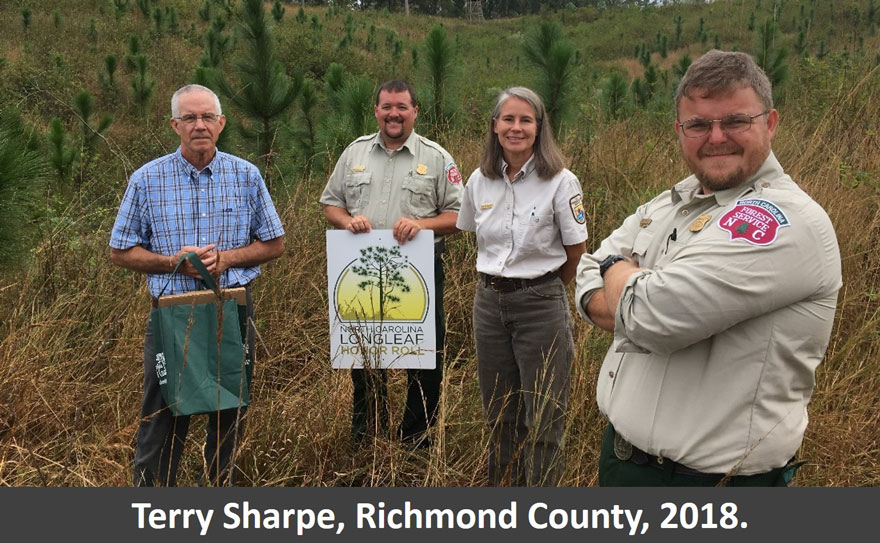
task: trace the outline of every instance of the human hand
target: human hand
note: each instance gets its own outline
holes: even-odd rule
[[[206,262],[207,259],[213,262],[217,257],[218,253],[212,250],[217,246],[214,244],[210,244],[203,247],[191,246],[183,246],[173,258],[173,266],[177,263],[184,254],[192,252],[196,253],[196,255],[206,266],[211,272],[211,268]],[[191,277],[202,279],[201,275],[189,261],[185,260],[178,269],[178,272]]]
[[[408,241],[413,239],[418,232],[422,230],[421,225],[416,220],[407,218],[401,218],[393,225],[393,236],[401,245]]]
[[[371,225],[369,221],[364,215],[352,216],[346,227],[346,229],[355,234],[362,233],[367,233],[371,231]]]

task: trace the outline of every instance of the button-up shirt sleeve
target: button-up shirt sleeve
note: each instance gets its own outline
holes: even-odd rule
[[[610,236],[603,240],[598,250],[591,254],[584,254],[578,266],[575,291],[575,305],[579,314],[588,322],[593,324],[583,307],[596,291],[604,287],[604,282],[599,273],[599,263],[609,255],[620,254],[627,257],[633,257],[633,247],[635,238],[640,228],[640,222],[645,216],[647,211],[652,204],[664,198],[668,199],[668,191],[649,203],[641,206],[631,215]]]
[[[450,154],[443,148],[440,153],[442,165],[441,175],[437,176],[436,185],[436,193],[438,196],[437,208],[439,213],[448,212],[459,212],[462,202],[463,191],[462,178],[456,164]]]
[[[568,170],[562,170],[563,178],[559,185],[555,196],[554,207],[555,220],[559,227],[562,243],[567,246],[579,244],[587,239],[586,221],[585,210],[583,204],[582,190],[578,179]]]
[[[754,245],[741,239],[719,239],[718,235],[727,236],[727,232],[714,232],[715,236],[704,236],[682,248],[670,262],[659,268],[635,274],[626,282],[618,307],[615,326],[615,340],[633,343],[653,353],[664,354],[675,352],[745,321],[806,299],[823,296],[839,288],[840,264],[833,228],[827,216],[815,202],[808,201],[796,209],[785,209],[792,224],[779,229],[777,239],[769,245]],[[720,230],[717,221],[709,227]]]
[[[345,176],[347,168],[347,152],[343,152],[338,160],[319,201],[325,205],[331,205],[345,209],[348,209],[345,198],[344,185]]]
[[[149,249],[150,245],[149,223],[145,214],[145,196],[144,189],[141,185],[141,170],[137,170],[131,177],[121,202],[117,217],[113,226],[109,246],[114,249],[125,250],[139,245]]]
[[[284,235],[284,229],[279,216],[263,179],[255,165],[251,165],[251,169],[248,175],[251,192],[250,196],[253,213],[251,219],[251,230],[253,238],[262,241],[268,241]]]
[[[475,170],[471,175],[463,191],[460,210],[459,210],[456,224],[457,228],[463,231],[475,232],[476,228],[475,216],[476,210],[474,200],[474,189],[476,181],[479,177],[479,170]]]

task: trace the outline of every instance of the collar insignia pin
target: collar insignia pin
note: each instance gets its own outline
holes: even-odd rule
[[[652,219],[650,218],[642,218],[639,225],[642,229],[647,227],[652,223]]]

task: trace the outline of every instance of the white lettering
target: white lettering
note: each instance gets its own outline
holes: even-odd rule
[[[546,503],[541,502],[537,502],[530,507],[528,515],[529,520],[529,524],[534,528],[539,529],[543,529],[547,528],[547,523],[539,523],[535,516],[538,510],[546,510],[548,507]]]
[[[151,507],[151,503],[132,503],[131,507],[138,510],[138,528],[142,530],[145,526],[144,521],[145,519],[144,514],[144,510]]]
[[[372,529],[376,529],[376,525],[372,517],[375,513],[375,508],[372,504],[364,503],[358,503],[357,508],[357,526],[359,529],[363,528],[367,525]]]

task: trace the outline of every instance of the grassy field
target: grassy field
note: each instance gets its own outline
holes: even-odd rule
[[[94,155],[82,166],[82,186],[62,183],[49,172],[15,194],[30,212],[29,219],[16,226],[25,246],[5,257],[0,288],[0,486],[119,486],[129,484],[141,393],[143,330],[150,307],[144,277],[111,266],[107,249],[109,231],[129,173],[141,164],[177,147],[167,121],[167,97],[190,78],[202,50],[201,35],[208,24],[197,17],[198,2],[166,1],[180,13],[180,33],[151,34],[152,22],[132,9],[117,19],[110,1],[76,2],[13,2],[0,4],[0,106],[16,109],[42,142],[53,117],[61,117],[71,134],[80,130],[69,102],[83,88],[98,97],[97,111],[111,113],[115,119]],[[448,372],[432,448],[414,452],[381,438],[370,447],[352,449],[348,441],[351,388],[348,372],[331,370],[328,359],[327,288],[323,212],[317,201],[327,174],[300,175],[295,151],[280,148],[273,195],[287,231],[285,255],[265,267],[254,288],[259,339],[247,433],[238,462],[249,486],[485,486],[486,432],[479,400],[470,319],[475,276],[474,237],[458,233],[449,244],[446,291]],[[780,18],[783,44],[793,44],[801,5],[816,11],[808,56],[789,54],[790,77],[782,89],[781,123],[772,147],[788,173],[829,212],[840,242],[844,277],[832,338],[809,409],[810,421],[800,456],[810,460],[795,481],[800,486],[880,486],[880,255],[880,40],[863,21],[854,23],[851,9],[865,10],[865,2],[788,2]],[[654,62],[666,69],[686,52],[695,57],[713,45],[694,38],[700,17],[725,46],[751,51],[754,36],[745,26],[752,10],[765,17],[771,5],[733,1],[704,6],[602,12],[587,8],[543,15],[558,21],[581,55],[573,114],[561,144],[584,188],[591,249],[640,203],[688,174],[678,154],[667,91],[647,110],[633,107],[622,120],[604,121],[598,99],[600,82],[613,68],[637,77],[643,68],[631,55],[642,34],[652,41],[657,28],[671,33],[673,16],[683,14],[687,44]],[[296,22],[290,5],[277,29],[277,51],[287,69],[301,68],[320,85],[329,61],[378,81],[398,72],[425,86],[424,67],[413,66],[411,56],[433,24],[441,20],[457,44],[457,67],[449,91],[458,115],[438,139],[454,156],[465,176],[477,166],[493,89],[533,81],[534,75],[519,58],[517,46],[539,17],[474,22],[371,12],[354,14],[356,45],[343,50],[336,47],[345,12],[327,16],[324,8],[307,8],[324,25],[320,33]],[[596,374],[611,337],[576,318],[576,354],[567,427],[565,485],[594,486],[603,420],[594,403]],[[136,112],[127,87],[130,75],[120,67],[118,89],[106,90],[96,80],[106,54],[123,56],[131,33],[140,35],[156,81],[155,95],[145,116]],[[194,424],[178,483],[196,484],[200,465],[201,424]],[[392,371],[391,391],[395,420],[399,420],[405,374]],[[406,53],[394,64],[384,39],[394,33]],[[231,152],[256,159],[244,137],[231,140]],[[372,24],[382,46],[376,51],[363,47]],[[32,7],[32,23],[25,29],[20,9]],[[821,40],[831,52],[820,59],[815,53]],[[60,29],[52,19],[55,8],[64,13]],[[89,37],[90,18],[95,18],[96,38]],[[287,121],[295,127],[301,120],[292,113]]]

